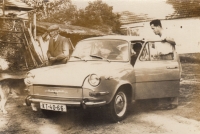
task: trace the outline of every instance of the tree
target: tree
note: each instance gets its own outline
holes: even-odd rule
[[[121,24],[119,20],[120,16],[121,15],[113,13],[113,7],[108,5],[107,4],[102,2],[102,0],[98,0],[91,2],[89,2],[87,7],[84,9],[77,10],[76,6],[71,4],[71,0],[59,0],[55,3],[46,3],[46,7],[44,11],[40,10],[40,6],[38,6],[37,11],[37,17],[38,21],[43,21],[57,23],[65,23],[92,28],[105,32],[109,32],[120,33],[120,30]]]
[[[109,30],[111,27],[112,32],[116,32],[119,33],[121,24],[119,20],[120,16],[121,15],[113,13],[113,8],[112,6],[108,6],[107,4],[102,2],[102,0],[95,0],[97,1],[87,3],[90,4],[84,9],[86,10],[79,10],[77,21],[75,23],[76,25],[80,25],[88,27],[97,28],[101,27],[101,28]]]
[[[179,18],[186,17],[193,17],[200,16],[200,0],[178,0],[180,1],[174,0],[167,0],[166,2],[169,4],[171,4],[175,10],[175,13],[173,14],[178,15],[175,17]]]

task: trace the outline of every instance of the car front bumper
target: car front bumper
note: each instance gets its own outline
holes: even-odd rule
[[[27,106],[30,106],[31,105],[33,110],[36,111],[37,111],[37,110],[39,107],[39,103],[43,103],[56,104],[60,104],[65,105],[71,107],[83,107],[84,109],[88,107],[95,107],[102,106],[106,104],[106,101],[88,101],[88,99],[82,99],[82,101],[74,101],[58,100],[46,99],[34,98],[31,96],[27,96],[25,100]]]

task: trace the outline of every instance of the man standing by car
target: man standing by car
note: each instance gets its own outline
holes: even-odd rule
[[[172,45],[176,45],[175,40],[174,42],[174,38],[170,37],[169,36],[166,32],[162,27],[161,21],[157,19],[156,20],[152,20],[150,23],[151,28],[155,34],[160,36],[161,40],[165,41],[171,44]],[[173,97],[175,98],[165,98],[159,99],[158,106],[156,109],[170,109],[174,108],[178,106],[178,97]],[[181,66],[180,67],[181,69]]]
[[[170,37],[169,38],[169,34],[168,36],[166,32],[162,27],[162,25],[160,20],[156,19],[157,20],[152,20],[150,23],[151,28],[155,34],[160,36],[161,40],[166,41],[173,45],[175,45],[176,44],[174,40],[174,38]]]
[[[67,62],[69,58],[69,49],[72,50],[72,46],[70,45],[72,45],[70,39],[64,37],[60,35],[59,34],[59,26],[57,25],[54,25],[50,26],[47,30],[49,34],[50,38],[49,43],[47,54],[48,59],[49,61],[49,65],[53,65],[62,64],[68,63]]]

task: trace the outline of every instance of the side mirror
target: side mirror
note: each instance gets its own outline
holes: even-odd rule
[[[152,48],[156,49],[155,48],[155,44],[152,44]]]

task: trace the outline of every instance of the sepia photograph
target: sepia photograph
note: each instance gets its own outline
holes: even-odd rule
[[[153,134],[200,134],[200,0],[0,0],[0,134]]]

